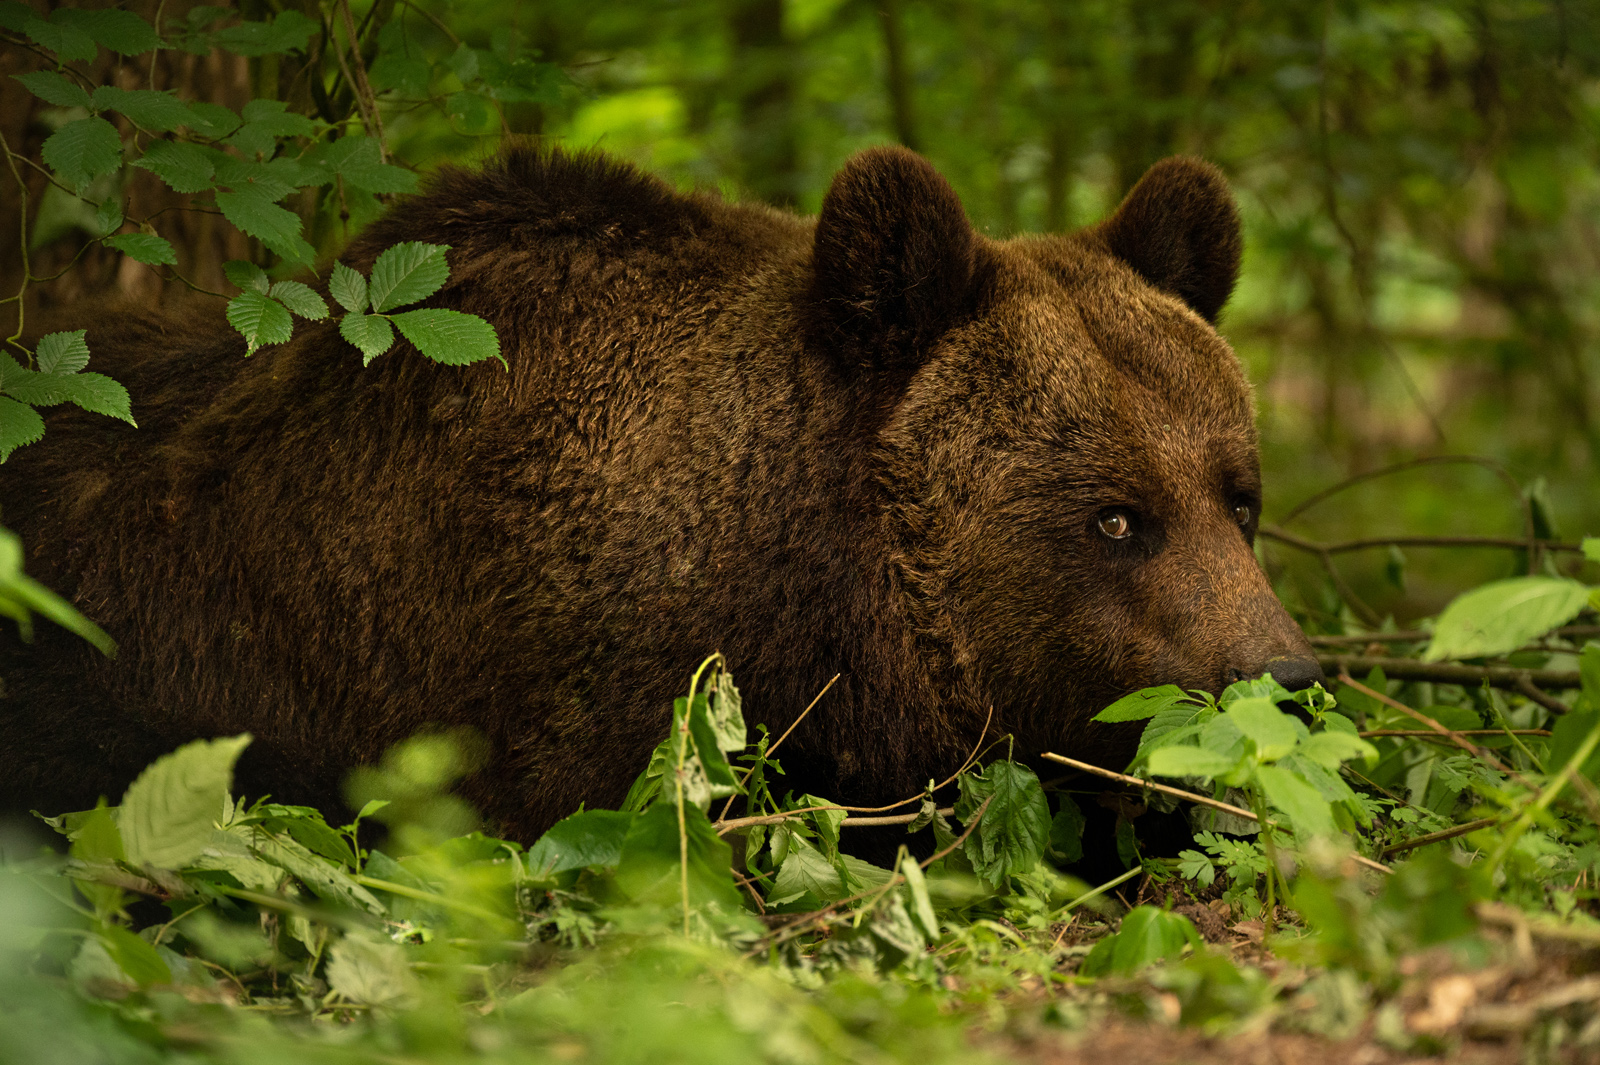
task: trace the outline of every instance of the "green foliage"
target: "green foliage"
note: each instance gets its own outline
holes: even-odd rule
[[[114,657],[116,645],[106,633],[62,599],[23,573],[23,550],[20,538],[9,530],[0,527],[0,617],[10,618],[17,626],[21,637],[25,642],[33,639],[32,614],[36,612],[92,643],[105,655]],[[4,418],[4,399],[0,397],[0,419]],[[0,420],[0,434],[5,423]]]
[[[1200,949],[1202,942],[1193,924],[1184,916],[1141,905],[1124,916],[1119,931],[1100,940],[1085,959],[1079,971],[1082,976],[1097,977],[1114,974],[1127,975],[1162,961],[1176,958],[1187,948]]]
[[[1590,589],[1576,580],[1536,576],[1527,576],[1497,582],[1475,589],[1457,598],[1441,613],[1432,640],[1422,658],[1427,661],[1503,655],[1515,650],[1532,639],[1571,621],[1588,603]]]

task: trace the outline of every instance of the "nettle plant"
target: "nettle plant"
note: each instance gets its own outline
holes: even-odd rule
[[[39,119],[54,127],[35,160],[0,142],[21,197],[23,268],[20,289],[0,302],[17,305],[16,325],[0,355],[0,460],[44,434],[39,408],[64,403],[136,424],[127,390],[105,375],[85,371],[90,359],[84,331],[50,333],[31,348],[23,343],[27,289],[49,278],[33,274],[28,257],[45,206],[87,238],[67,270],[96,244],[113,250],[197,291],[208,291],[181,273],[179,249],[161,232],[163,209],[141,218],[129,214],[128,184],[138,170],[151,172],[184,200],[178,210],[215,214],[257,243],[256,261],[227,262],[224,276],[240,291],[227,299],[227,320],[243,335],[248,353],[292,338],[295,316],[317,322],[330,312],[310,273],[320,253],[381,212],[385,198],[417,189],[417,173],[391,160],[384,133],[385,111],[416,126],[419,113],[432,109],[454,135],[496,138],[505,128],[501,107],[506,102],[552,102],[562,93],[565,78],[506,32],[496,32],[488,49],[474,48],[410,5],[377,2],[358,18],[347,0],[331,0],[252,21],[223,6],[198,6],[158,27],[128,11],[57,9],[45,15],[16,0],[0,0],[0,42],[43,59],[42,68],[13,76],[48,106]],[[447,247],[412,243],[389,249],[377,259],[370,280],[336,263],[327,290],[345,310],[339,333],[362,353],[365,364],[393,346],[395,329],[426,357],[455,366],[500,356],[493,327],[477,316],[438,308],[400,309],[433,295],[448,280]],[[257,95],[237,110],[212,101],[183,99],[155,86],[158,52],[231,55],[249,64]],[[30,169],[49,174],[45,201],[31,206],[23,175]]]

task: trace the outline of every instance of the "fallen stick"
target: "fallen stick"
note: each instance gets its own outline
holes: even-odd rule
[[[1441,736],[1448,737],[1453,743],[1499,770],[1514,776],[1518,775],[1487,750],[1471,743],[1460,733],[1447,728],[1434,719],[1408,706],[1353,679],[1347,670],[1339,674],[1338,679],[1355,690],[1411,717]]]
[[[1470,666],[1452,663],[1427,663],[1415,659],[1331,653],[1320,653],[1316,656],[1323,669],[1331,675],[1340,671],[1365,674],[1374,668],[1382,669],[1390,679],[1473,685],[1488,683],[1492,686],[1527,694],[1521,687],[1522,683],[1553,689],[1574,689],[1581,686],[1581,677],[1577,670],[1521,669],[1509,666]]]
[[[1203,805],[1254,821],[1260,821],[1255,812],[1195,793],[1144,779],[1110,771],[1094,765],[1049,752],[1044,752],[1041,757],[1073,768],[1132,786],[1159,791],[1199,805]],[[1352,854],[1353,861],[1370,869],[1388,874],[1394,872],[1391,868],[1373,860]],[[1268,827],[1278,827],[1275,822],[1268,822]]]
[[[1499,823],[1500,818],[1484,818],[1410,839],[1386,848],[1381,852],[1381,856],[1386,858],[1399,853],[1436,842],[1447,840]]]

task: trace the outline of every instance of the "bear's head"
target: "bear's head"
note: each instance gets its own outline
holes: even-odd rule
[[[858,154],[836,177],[822,207],[815,239],[813,305],[824,346],[864,402],[859,416],[875,452],[899,590],[943,686],[994,707],[999,722],[1025,740],[1115,759],[1126,755],[1130,729],[1090,725],[1091,715],[1130,690],[1166,683],[1217,692],[1233,681],[1269,672],[1293,690],[1323,679],[1311,646],[1273,594],[1252,550],[1263,497],[1251,391],[1235,355],[1213,326],[1237,278],[1241,244],[1238,214],[1221,173],[1197,159],[1169,159],[1152,167],[1108,221],[1075,234],[993,241],[974,232],[953,190],[924,159],[901,148]]]

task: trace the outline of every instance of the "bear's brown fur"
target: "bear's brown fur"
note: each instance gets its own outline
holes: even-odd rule
[[[1076,234],[993,241],[973,232],[953,191],[922,158],[899,148],[855,156],[836,177],[817,220],[677,191],[614,160],[517,150],[479,172],[449,169],[366,231],[344,258],[366,270],[380,250],[407,239],[450,245],[451,281],[430,303],[476,313],[495,324],[508,362],[453,368],[429,363],[404,343],[367,370],[331,322],[300,326],[292,343],[249,357],[218,314],[105,316],[88,334],[99,368],[129,385],[141,429],[65,410],[51,415],[47,437],[0,466],[3,521],[23,535],[31,573],[70,597],[122,644],[114,662],[48,625],[31,647],[0,631],[0,755],[6,804],[67,810],[116,794],[145,761],[194,736],[253,731],[244,788],[327,802],[349,767],[424,727],[469,725],[485,735],[490,762],[466,793],[503,831],[526,840],[579,805],[614,806],[661,736],[690,669],[712,648],[728,655],[753,718],[781,731],[836,672],[843,676],[786,747],[787,785],[863,804],[905,797],[956,767],[994,708],[993,733],[1013,732],[1019,757],[1050,748],[1113,762],[1126,756],[1130,729],[1088,723],[1092,713],[1127,691],[1162,681],[1211,690],[1265,668],[1301,687],[1318,675],[1307,643],[1275,599],[1251,551],[1261,489],[1250,391],[1232,351],[1211,327],[1236,278],[1238,218],[1221,175],[1198,160],[1169,160],[1153,168],[1109,222]]]

